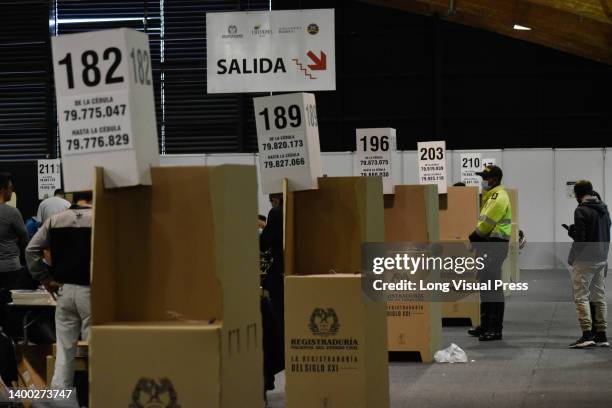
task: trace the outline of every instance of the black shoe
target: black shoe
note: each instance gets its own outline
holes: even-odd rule
[[[595,345],[599,347],[610,347],[610,343],[608,341],[606,336],[606,332],[597,332],[594,338]]]
[[[573,343],[569,345],[569,348],[583,348],[592,347],[596,344],[594,340],[595,338],[591,332],[592,331],[584,331],[582,337]]]
[[[484,333],[484,331],[481,326],[477,326],[477,327],[470,329],[466,332],[471,336],[478,337]]]
[[[487,332],[480,335],[479,337],[479,341],[490,341],[501,340],[502,338],[502,334],[501,332],[493,331],[487,331]]]

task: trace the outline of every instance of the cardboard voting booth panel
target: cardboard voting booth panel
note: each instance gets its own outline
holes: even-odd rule
[[[257,214],[255,168],[251,166],[219,166],[215,167],[155,167],[151,169],[152,185],[115,189],[105,189],[103,169],[97,168],[94,201],[92,276],[92,330],[90,345],[91,407],[128,406],[136,393],[146,400],[152,396],[146,389],[175,396],[180,407],[228,407],[263,406],[263,387],[257,237],[253,222]]]
[[[502,274],[504,282],[520,282],[520,272],[518,259],[519,253],[519,217],[518,194],[518,189],[506,189],[510,198],[510,200],[512,211],[512,233],[509,246],[508,256],[503,265]],[[506,294],[509,295],[511,292],[507,290]]]
[[[385,306],[384,302],[373,302],[364,296],[361,284],[361,246],[363,242],[383,242],[384,235],[382,183],[380,178],[366,177],[319,178],[317,190],[288,193],[286,201],[285,304],[285,317],[286,407],[291,408],[332,407],[343,408],[383,408],[389,406],[389,393]]]
[[[446,202],[446,207],[440,209],[439,215],[440,231],[440,240],[445,241],[462,241],[467,242],[469,234],[473,231],[477,223],[479,212],[479,198],[478,187],[454,187],[449,186],[447,191]],[[479,294],[474,294],[455,302],[444,302],[442,305],[442,318],[469,318],[473,326],[480,324],[480,317]]]
[[[387,243],[398,243],[402,242],[423,243],[438,241],[439,233],[438,209],[439,203],[436,185],[396,185],[394,194],[385,195],[385,239]],[[416,301],[391,301],[387,303],[388,350],[394,352],[419,351],[422,361],[431,362],[436,351],[440,349],[441,331],[441,308],[439,302]]]

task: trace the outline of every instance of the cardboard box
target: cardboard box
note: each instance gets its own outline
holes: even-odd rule
[[[151,169],[153,185],[111,190],[104,188],[102,168],[97,170],[94,210],[92,277],[92,332],[90,342],[90,358],[91,408],[128,405],[137,377],[156,382],[156,387],[163,387],[159,380],[166,377],[180,393],[178,403],[182,408],[201,407],[243,408],[263,406],[263,374],[259,285],[259,255],[255,228],[257,183],[254,166],[219,166],[215,167],[155,167]]]
[[[439,223],[438,219],[439,203],[437,185],[396,185],[394,195],[385,195],[385,235],[387,243],[411,242],[416,243],[436,242],[439,238]],[[387,303],[388,351],[419,351],[422,361],[431,362],[436,351],[440,349],[441,343],[441,306],[439,302],[416,301],[393,301]]]
[[[381,179],[372,177],[319,178],[317,190],[288,193],[286,201],[285,302],[285,347],[287,408],[333,407],[338,408],[383,408],[389,406],[389,392],[385,304],[371,302],[363,294],[361,283],[361,250],[363,242],[382,242],[384,238],[383,199]]]
[[[19,345],[17,347],[18,363],[18,385],[20,388],[37,389],[42,389],[46,388],[47,380],[46,361],[46,357],[49,353],[51,347],[46,345],[27,346]]]
[[[384,242],[384,223],[382,183],[380,178],[370,177],[325,177],[318,180],[319,189],[288,193],[286,202],[285,265],[285,275],[302,275],[336,273],[361,273],[361,251],[363,242]]]
[[[85,358],[88,356],[89,350],[89,345],[87,341],[78,341],[77,348],[77,352],[76,354],[77,358]],[[53,342],[52,349],[52,355],[53,357],[57,357],[57,344]]]
[[[389,391],[384,312],[385,303],[364,300],[360,275],[329,275],[289,276],[285,282],[286,306],[286,385],[287,407],[329,407],[348,408],[367,407],[376,408],[389,406]]]
[[[461,187],[449,186],[447,191],[445,208],[440,208],[439,216],[440,230],[440,241],[446,241],[467,242],[470,234],[476,227],[479,215],[479,196],[478,187]],[[480,298],[478,293],[465,298],[458,302],[443,302],[442,307],[442,318],[470,318],[472,326],[476,326],[480,324]]]
[[[54,373],[56,360],[56,356],[46,356],[46,376],[47,386],[50,387]],[[76,357],[75,362],[74,371],[88,371],[88,359],[85,357]]]

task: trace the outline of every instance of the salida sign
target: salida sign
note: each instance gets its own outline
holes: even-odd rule
[[[322,9],[320,10],[294,11],[211,13],[207,14],[207,65],[208,93],[319,90],[335,90],[334,9]]]

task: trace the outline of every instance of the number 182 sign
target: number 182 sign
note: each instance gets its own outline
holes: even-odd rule
[[[438,187],[438,193],[442,194],[447,192],[446,159],[445,155],[446,151],[446,146],[445,141],[436,141],[432,142],[419,142],[417,154],[418,155],[419,177],[419,184],[436,184]]]
[[[73,192],[77,188],[87,187],[83,181],[75,182],[81,172],[91,179],[94,170],[86,168],[101,165],[118,176],[108,184],[114,186],[141,184],[143,174],[133,175],[134,169],[148,167],[138,161],[154,161],[159,152],[149,146],[157,146],[157,131],[156,127],[151,59],[147,35],[128,28],[52,37],[53,61],[61,152],[64,162],[66,189]],[[140,155],[125,153],[113,157],[99,154],[122,151],[134,151],[137,147],[148,152]]]

